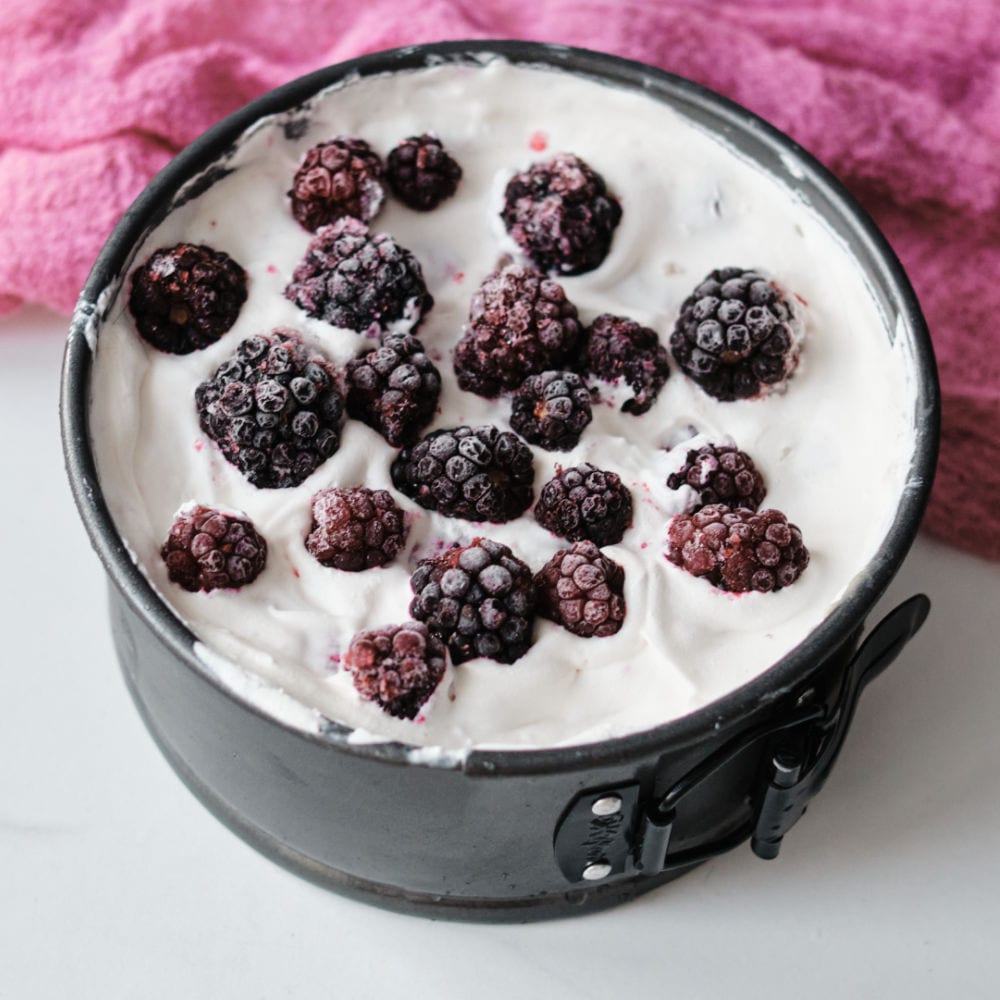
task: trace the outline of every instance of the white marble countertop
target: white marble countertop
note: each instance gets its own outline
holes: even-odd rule
[[[64,321],[38,309],[0,320],[0,603],[5,646],[0,681],[0,1000],[31,998],[351,998],[596,998],[616,995],[682,998],[997,997],[1000,985],[1000,658],[996,633],[1000,616],[1000,569],[920,537],[882,604],[883,611],[918,590],[928,593],[935,605],[927,625],[892,668],[865,693],[842,756],[826,788],[787,839],[779,861],[763,864],[742,848],[625,907],[589,917],[523,926],[460,925],[391,914],[332,895],[277,868],[225,829],[186,790],[157,751],[134,711],[115,663],[107,620],[103,573],[78,520],[63,473],[56,410]]]

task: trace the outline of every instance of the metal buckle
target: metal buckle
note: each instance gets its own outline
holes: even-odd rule
[[[569,883],[594,882],[640,875],[649,876],[698,864],[749,840],[757,858],[776,859],[784,837],[803,815],[812,797],[822,788],[842,746],[863,689],[891,663],[925,620],[931,604],[925,595],[915,595],[887,615],[871,632],[849,663],[839,695],[831,708],[814,701],[811,692],[800,697],[786,718],[768,721],[739,734],[677,781],[658,800],[643,796],[636,780],[581,792],[566,808],[555,830],[554,847],[556,861]],[[734,830],[706,844],[671,852],[671,841],[678,810],[686,798],[723,767],[765,740],[764,765],[750,790],[751,818]]]

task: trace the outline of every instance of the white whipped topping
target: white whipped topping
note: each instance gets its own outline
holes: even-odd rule
[[[896,347],[855,259],[793,190],[651,97],[556,71],[517,67],[495,59],[483,67],[452,65],[349,82],[311,102],[309,132],[291,141],[277,119],[267,119],[248,133],[230,164],[238,169],[168,216],[137,251],[136,262],[177,241],[204,242],[233,256],[249,273],[249,297],[231,331],[208,349],[181,357],[158,353],[139,339],[121,293],[98,334],[91,425],[102,488],[118,528],[154,587],[200,640],[204,663],[240,696],[304,729],[318,728],[324,716],[357,729],[360,739],[388,739],[455,752],[471,746],[542,747],[593,741],[646,729],[704,706],[763,672],[817,626],[877,550],[896,510],[913,449],[912,359]],[[347,420],[340,450],[299,488],[255,490],[200,430],[192,394],[245,337],[282,325],[296,328],[340,366],[372,342],[307,317],[282,294],[311,237],[291,218],[285,194],[306,148],[339,133],[362,135],[384,156],[404,136],[435,131],[464,169],[457,195],[429,214],[416,213],[389,197],[371,228],[389,232],[420,259],[435,304],[418,333],[444,378],[439,413],[429,429],[490,422],[506,429],[510,404],[458,391],[450,360],[477,284],[512,247],[498,219],[500,193],[512,173],[562,150],[578,154],[603,175],[624,209],[608,258],[592,273],[560,280],[586,324],[603,311],[630,316],[668,339],[681,302],[711,269],[731,265],[764,268],[808,304],[802,361],[784,393],[753,401],[718,403],[675,369],[650,412],[638,418],[617,409],[629,390],[608,388],[577,448],[565,455],[536,449],[536,494],[556,466],[587,462],[618,472],[634,494],[635,520],[622,543],[604,550],[625,567],[626,622],[616,637],[586,640],[539,619],[534,647],[513,666],[480,659],[452,668],[416,722],[393,719],[360,699],[339,660],[354,632],[407,619],[410,572],[418,558],[482,534],[507,544],[536,571],[564,542],[539,527],[530,514],[505,525],[478,525],[430,513],[397,494],[412,520],[406,551],[389,567],[353,574],[322,567],[304,549],[311,495],[330,485],[390,488],[389,467],[395,451],[363,423]],[[732,596],[686,574],[663,558],[668,521],[689,499],[665,487],[665,478],[684,461],[692,426],[700,432],[689,446],[730,436],[753,457],[767,480],[767,499],[800,526],[813,558],[799,581],[779,593]],[[169,581],[158,552],[177,509],[188,500],[245,511],[269,543],[268,565],[257,581],[239,591],[190,594]]]

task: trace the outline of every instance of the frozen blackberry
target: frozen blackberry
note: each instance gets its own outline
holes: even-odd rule
[[[343,135],[317,145],[308,150],[294,176],[292,189],[288,192],[293,216],[306,229],[313,232],[347,215],[367,223],[379,212],[384,198],[384,190],[380,181],[383,170],[380,158],[363,139]]]
[[[614,382],[622,379],[636,395],[622,404],[621,411],[638,415],[649,411],[669,374],[668,354],[655,331],[625,317],[602,313],[585,332],[580,364],[581,370],[605,381]]]
[[[199,384],[194,397],[202,429],[218,445],[226,459],[243,473],[250,483],[259,488],[281,488],[298,486],[339,448],[343,403],[336,385],[335,371],[323,356],[309,349],[294,330],[279,327],[269,334],[245,338],[209,379]]]
[[[529,376],[512,398],[511,428],[530,442],[549,450],[569,450],[576,445],[583,430],[592,420],[590,391],[580,376],[571,372],[549,371],[538,375]]]
[[[532,643],[532,631],[536,597],[530,569],[504,545],[488,539],[477,538],[469,546],[455,546],[438,557],[419,561],[410,581],[414,595],[409,612],[446,642],[453,663],[458,664],[477,657],[484,657],[503,663],[512,663],[525,653]]]
[[[391,466],[392,480],[397,489],[424,507],[450,517],[501,523],[516,518],[530,506],[533,496],[534,467],[530,449],[517,435],[488,425],[476,427],[464,426],[432,432],[412,447],[402,451]]]
[[[557,467],[555,476],[543,486],[534,512],[537,522],[551,532],[570,541],[590,540],[599,546],[618,544],[632,521],[633,506],[630,492],[615,472],[600,470],[588,462],[579,466],[567,468]]]
[[[731,267],[712,271],[683,303],[670,342],[674,358],[683,371],[706,392],[720,401],[730,401],[758,396],[783,383],[796,367],[799,354],[799,324],[792,308],[777,285],[756,271]]]
[[[157,250],[133,274],[128,306],[142,338],[160,351],[181,355],[202,349],[217,341],[233,325],[247,296],[247,274],[229,255],[208,246],[180,243],[174,246]]]
[[[715,504],[745,508],[755,511],[759,508],[766,494],[763,478],[749,455],[730,444],[710,444],[688,451],[684,464],[667,478],[667,487],[675,491],[686,485],[698,492],[698,504],[691,511]]]
[[[428,134],[403,139],[389,154],[387,160],[387,179],[394,194],[410,208],[421,211],[429,211],[454,194],[462,174],[461,166],[445,151],[438,137]]]
[[[395,448],[411,443],[434,416],[441,390],[439,371],[426,354],[420,341],[408,334],[396,333],[383,336],[381,346],[349,362],[346,367],[347,407],[349,415],[371,426]]]
[[[414,329],[433,304],[433,298],[427,291],[419,261],[384,232],[373,236],[365,224],[353,218],[344,218],[318,230],[285,290],[285,296],[310,315],[336,326],[364,333],[373,326],[384,329],[396,321],[405,320]]]
[[[567,299],[563,288],[534,268],[510,265],[487,276],[472,299],[468,325],[455,350],[454,365],[460,387],[486,397],[517,389],[529,375],[564,367],[576,350],[581,331],[576,308]]]
[[[358,487],[344,488],[332,487],[321,491],[311,499],[312,525],[305,542],[307,550],[323,565],[341,570],[356,572],[389,564],[404,546],[407,531],[402,512],[388,491]]]
[[[366,700],[375,702],[391,716],[412,720],[437,688],[445,672],[445,651],[442,642],[428,631],[422,623],[410,621],[403,624],[362,631],[353,637],[344,658],[345,667],[350,671],[356,690]]]
[[[743,508],[731,508],[723,504],[708,505],[695,513],[674,516],[669,526],[667,558],[694,576],[703,577],[722,590],[739,593],[751,591],[766,592],[789,586],[797,580],[808,564],[809,555],[797,526],[789,524],[785,515],[774,508],[756,512]]]
[[[191,592],[221,589],[237,589],[255,580],[265,567],[268,545],[247,517],[196,504],[184,507],[177,513],[161,552],[170,580]]]
[[[563,152],[547,161],[534,164],[526,171],[515,175],[507,184],[501,216],[509,233],[529,258],[543,271],[569,275],[584,273],[599,266],[608,253],[613,233],[621,218],[621,204],[608,192],[604,178],[577,156]]]
[[[592,541],[578,541],[569,548],[558,551],[535,576],[539,614],[561,625],[574,634],[584,637],[602,637],[617,634],[625,619],[624,582],[624,568],[603,554]]]

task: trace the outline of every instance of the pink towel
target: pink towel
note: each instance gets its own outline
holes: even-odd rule
[[[704,83],[752,109],[785,130],[838,174],[874,215],[899,253],[917,289],[936,343],[944,394],[944,432],[938,477],[926,525],[932,532],[968,550],[1000,559],[1000,2],[994,0],[705,0],[516,0],[494,5],[476,0],[273,0],[259,4],[194,0],[5,0],[0,17],[0,313],[32,300],[68,313],[104,238],[154,171],[213,122],[271,87],[317,67],[370,51],[421,41],[493,37],[526,38],[592,47],[649,62]]]

